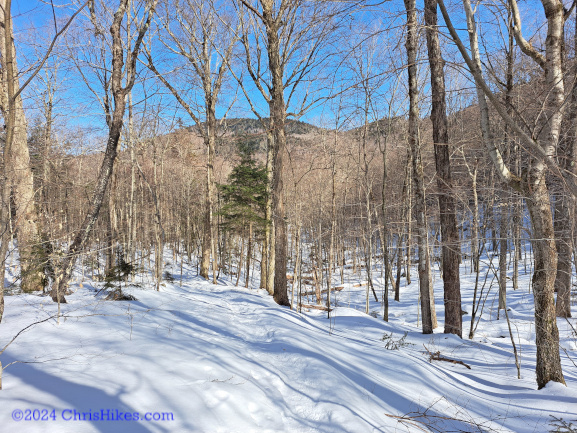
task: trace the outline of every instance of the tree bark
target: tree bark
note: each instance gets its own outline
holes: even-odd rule
[[[275,222],[273,218],[273,190],[272,192],[274,173],[274,137],[272,131],[269,131],[267,135],[267,163],[266,167],[267,173],[267,196],[265,212],[265,216],[267,224],[265,228],[265,271],[264,287],[270,295],[274,295],[275,256],[275,244],[274,231]]]
[[[273,161],[272,195],[272,216],[274,227],[274,295],[274,299],[279,305],[290,306],[287,289],[287,280],[286,276],[287,264],[287,232],[283,194],[283,179],[284,157],[286,145],[285,125],[286,117],[286,106],[284,98],[283,65],[280,55],[281,51],[279,36],[279,30],[282,24],[273,14],[273,8],[275,4],[273,1],[262,1],[262,17],[266,28],[268,61],[272,84],[269,103],[270,117],[270,129],[273,135],[272,152]]]
[[[526,199],[532,225],[532,242],[534,258],[534,272],[532,280],[535,308],[535,321],[537,356],[536,370],[538,389],[542,388],[550,381],[565,383],[561,367],[559,348],[559,339],[554,300],[554,284],[557,266],[557,258],[549,195],[545,183],[544,175],[533,184],[533,193]]]
[[[445,93],[444,67],[437,29],[437,0],[425,0],[425,19],[428,51],[431,79],[432,105],[431,117],[433,128],[433,135],[439,204],[441,231],[443,279],[444,288],[445,324],[444,332],[455,334],[462,338],[462,318],[459,268],[460,262],[460,241],[457,226],[455,204],[452,185]]]
[[[573,251],[573,229],[572,224],[575,214],[575,199],[564,189],[563,185],[559,185],[559,190],[555,201],[554,226],[558,258],[557,271],[555,282],[555,291],[557,292],[556,313],[558,317],[571,318],[571,302],[572,264],[571,259]],[[560,138],[557,156],[559,165],[561,169],[574,175],[577,174],[577,170],[575,160],[577,156],[577,86],[574,86],[571,93],[568,119],[569,131],[565,136]],[[572,78],[577,77],[577,65],[574,64]],[[574,44],[577,49],[577,32],[574,36]]]
[[[3,0],[0,6],[0,22],[4,23],[0,31],[0,42],[2,74],[2,86],[1,109],[5,123],[6,133],[4,150],[5,190],[4,199],[9,199],[11,190],[13,194],[13,201],[15,205],[17,236],[21,270],[21,289],[25,292],[30,292],[43,290],[45,282],[43,269],[47,258],[42,245],[40,230],[40,221],[37,207],[27,139],[27,124],[21,96],[13,33],[10,0]],[[1,241],[7,245],[9,241],[8,231],[5,231]]]
[[[248,288],[249,284],[250,276],[250,270],[252,254],[252,245],[253,229],[252,227],[253,225],[251,221],[249,224],[249,231],[247,243],[247,254],[246,258],[245,279],[245,288]]]
[[[407,26],[406,47],[407,51],[409,98],[410,102],[409,115],[409,134],[408,139],[411,152],[414,182],[416,222],[416,227],[418,243],[418,253],[419,259],[418,268],[421,303],[422,325],[423,334],[431,334],[433,330],[431,311],[430,286],[430,264],[427,243],[427,233],[426,212],[424,178],[419,137],[418,124],[419,115],[418,108],[418,94],[417,71],[417,46],[418,40],[416,7],[415,0],[404,0],[407,17]]]

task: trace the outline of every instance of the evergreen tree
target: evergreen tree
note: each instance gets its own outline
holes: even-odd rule
[[[219,189],[224,203],[220,213],[223,217],[222,227],[226,230],[232,231],[245,236],[251,224],[258,233],[266,226],[265,214],[266,194],[266,167],[253,158],[254,153],[258,146],[258,142],[254,140],[243,140],[238,143],[238,153],[241,158],[239,164],[234,167],[228,178],[228,183],[219,185]]]

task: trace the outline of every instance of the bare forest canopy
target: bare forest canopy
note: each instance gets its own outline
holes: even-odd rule
[[[463,338],[474,337],[474,313],[469,327],[462,315],[460,266],[467,262],[479,274],[481,256],[498,255],[499,311],[506,315],[508,290],[518,290],[521,249],[531,246],[537,353],[536,374],[539,389],[551,381],[563,383],[556,317],[571,318],[571,293],[574,277],[577,128],[576,21],[574,4],[553,0],[517,4],[516,0],[494,5],[442,0],[392,2],[277,0],[140,0],[41,2],[0,0],[1,112],[3,117],[1,238],[2,282],[10,255],[18,257],[20,274],[9,293],[48,293],[59,306],[65,302],[76,272],[91,272],[95,279],[127,281],[136,273],[152,271],[157,291],[166,277],[164,255],[169,248],[197,264],[198,275],[217,284],[225,275],[248,287],[251,274],[279,305],[297,309],[306,285],[317,294],[317,308],[332,312],[331,295],[347,263],[366,268],[368,313],[369,296],[382,301],[385,321],[394,310],[402,282],[419,284],[422,331],[430,334],[437,327]],[[431,267],[439,267],[443,278],[445,323],[436,323]],[[382,281],[371,273],[376,262],[384,264]],[[0,319],[5,305],[0,293]]]

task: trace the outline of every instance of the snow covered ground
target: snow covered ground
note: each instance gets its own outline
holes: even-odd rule
[[[496,281],[485,303],[484,313],[473,341],[443,334],[442,281],[437,277],[435,288],[439,327],[434,335],[424,336],[417,325],[417,276],[409,287],[402,287],[400,303],[390,301],[390,322],[364,314],[366,287],[352,287],[366,277],[348,272],[344,290],[334,294],[338,306],[329,321],[324,311],[312,310],[299,313],[279,306],[263,291],[235,287],[225,278],[217,287],[196,277],[194,268],[185,266],[182,284],[166,282],[157,293],[150,281],[128,290],[138,301],[107,301],[93,292],[103,284],[89,281],[74,284],[59,325],[53,317],[57,307],[46,297],[27,295],[8,296],[0,336],[0,348],[28,324],[44,320],[19,336],[0,357],[4,370],[0,402],[0,432],[137,432],[315,432],[340,433],[430,431],[513,432],[546,432],[554,430],[554,418],[577,424],[577,338],[566,321],[559,319],[563,368],[568,387],[553,382],[541,391],[536,391],[534,331],[529,276],[522,273],[521,288],[507,293],[515,340],[521,352],[521,379],[518,379],[506,321],[497,319]],[[468,334],[474,277],[463,267],[464,335]],[[469,365],[431,361],[427,350]],[[382,307],[371,298],[370,310],[380,314]]]

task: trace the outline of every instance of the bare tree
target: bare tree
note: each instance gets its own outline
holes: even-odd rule
[[[141,49],[144,37],[150,26],[155,9],[157,0],[144,0],[135,4],[130,0],[121,0],[113,16],[110,28],[111,42],[111,70],[109,81],[105,86],[106,94],[109,89],[112,97],[105,96],[105,112],[108,129],[108,136],[106,148],[88,211],[80,228],[75,234],[74,238],[67,251],[58,270],[57,279],[53,285],[51,296],[54,301],[60,303],[66,302],[65,295],[77,257],[84,251],[89,236],[95,224],[104,200],[107,187],[112,174],[118,150],[118,146],[124,122],[124,116],[127,98],[135,83],[137,59]],[[104,32],[101,21],[97,18],[97,11],[94,0],[89,3],[91,23],[94,27],[95,37],[104,38]],[[138,17],[138,12],[133,13],[140,10],[142,15]],[[101,4],[102,10],[106,6]]]
[[[187,89],[179,89],[154,65],[152,56],[148,50],[148,66],[160,80],[170,91],[194,122],[206,146],[206,170],[205,211],[200,276],[209,279],[210,258],[212,253],[213,275],[213,283],[216,284],[217,270],[216,243],[214,237],[214,224],[213,220],[215,195],[214,166],[215,149],[219,122],[216,117],[216,109],[234,45],[237,41],[230,17],[218,9],[215,3],[196,0],[174,0],[164,2],[165,8],[161,23],[161,41],[167,50],[183,58],[186,62],[186,68],[190,70],[203,95],[203,104],[197,107],[192,100],[185,100],[192,83],[186,83]]]
[[[268,271],[267,280],[274,271],[274,299],[281,305],[289,305],[286,274],[287,266],[287,224],[285,218],[283,169],[286,149],[286,135],[285,126],[288,115],[299,117],[315,102],[311,94],[307,91],[301,101],[301,108],[292,113],[288,111],[297,97],[297,91],[310,77],[311,73],[325,61],[327,55],[323,50],[333,30],[332,23],[336,12],[328,9],[330,5],[324,2],[307,2],[303,0],[283,0],[279,2],[272,0],[238,0],[237,9],[241,24],[241,41],[244,48],[245,61],[249,77],[268,106],[269,118],[265,120],[259,113],[244,84],[242,89],[254,112],[262,121],[267,131],[267,144],[268,148],[267,167],[270,188],[267,218],[271,217],[272,236],[269,240],[269,250],[274,252],[274,259],[269,252],[267,259]],[[235,75],[242,85],[243,81],[240,75]],[[274,261],[274,270],[271,265]]]
[[[431,283],[430,262],[428,250],[425,192],[423,166],[421,158],[421,150],[418,126],[419,117],[418,102],[417,61],[417,52],[418,36],[416,4],[415,0],[405,0],[405,5],[407,17],[407,27],[406,46],[407,52],[409,100],[410,105],[409,112],[409,126],[408,139],[412,162],[414,183],[415,205],[418,246],[418,268],[423,334],[429,334],[433,332],[433,325],[431,307]]]
[[[432,110],[431,115],[437,177],[437,185],[439,192],[438,200],[439,204],[442,252],[442,274],[444,286],[445,324],[444,332],[455,334],[462,337],[462,318],[459,268],[461,257],[459,234],[457,228],[455,202],[452,182],[445,94],[444,62],[441,51],[437,26],[437,0],[425,0],[425,19],[428,53],[430,68],[432,100]]]
[[[34,188],[34,181],[30,164],[30,158],[27,140],[27,123],[22,101],[22,92],[40,71],[50,55],[58,39],[68,28],[74,19],[87,4],[86,1],[59,30],[55,21],[56,32],[44,55],[32,69],[26,81],[21,86],[20,83],[12,20],[11,0],[3,0],[0,4],[0,21],[2,25],[0,29],[0,110],[4,118],[6,134],[2,164],[3,187],[1,196],[2,204],[0,221],[2,229],[0,252],[0,261],[2,268],[0,275],[0,321],[3,315],[4,307],[3,289],[4,291],[5,260],[11,233],[9,229],[11,192],[13,192],[12,200],[15,204],[21,271],[21,290],[30,292],[43,289],[46,281],[43,273],[47,260],[47,255],[43,245],[40,223]]]
[[[558,317],[571,317],[571,290],[572,270],[571,257],[573,253],[574,243],[572,229],[572,222],[575,216],[575,198],[568,194],[563,184],[557,187],[555,203],[554,223],[558,261],[555,283],[555,291],[557,292],[556,313]],[[557,162],[562,170],[577,176],[577,170],[575,162],[577,157],[577,86],[575,82],[577,75],[577,64],[573,64],[570,73],[566,74],[567,88],[571,88],[568,111],[566,118],[566,122],[569,126],[568,132],[560,137],[557,153]],[[577,50],[577,33],[574,33],[574,49]],[[575,22],[577,32],[577,18]]]
[[[575,195],[577,188],[572,173],[562,170],[555,162],[564,110],[564,88],[562,62],[563,25],[565,20],[563,4],[558,0],[541,0],[547,21],[547,37],[545,43],[545,54],[543,54],[525,40],[521,32],[520,17],[516,0],[509,0],[514,20],[514,35],[521,50],[544,69],[547,88],[541,131],[536,137],[528,132],[508,114],[506,109],[489,87],[481,70],[477,45],[472,45],[473,59],[469,54],[453,25],[443,0],[438,0],[444,18],[452,37],[475,80],[481,100],[488,98],[497,112],[527,147],[531,158],[530,166],[520,178],[511,171],[494,142],[485,139],[488,153],[502,182],[525,195],[532,226],[532,242],[534,257],[533,289],[534,293],[537,355],[536,371],[538,388],[542,388],[550,381],[565,383],[562,371],[559,350],[559,335],[555,317],[554,284],[557,267],[557,258],[550,198],[545,175],[548,167],[555,175],[561,176]],[[474,20],[468,19],[469,35],[476,35]],[[463,0],[466,11],[472,11],[469,0]]]

